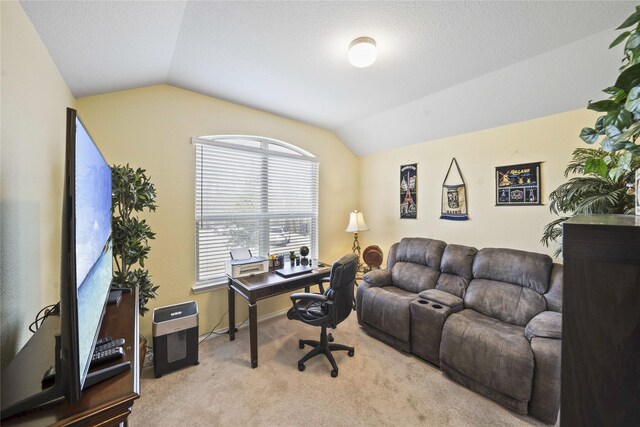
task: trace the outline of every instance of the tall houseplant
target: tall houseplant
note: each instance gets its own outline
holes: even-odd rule
[[[633,170],[632,166],[633,158],[640,155],[640,146],[637,141],[640,134],[640,6],[636,6],[636,11],[623,22],[617,29],[627,29],[614,40],[608,48],[612,48],[624,42],[624,57],[620,69],[620,73],[614,85],[602,90],[609,95],[608,99],[588,103],[587,108],[605,114],[597,118],[593,128],[585,126],[580,133],[580,138],[588,144],[594,144],[599,143],[603,151],[610,152],[620,152],[620,157],[615,167],[609,167],[601,156],[597,156],[587,159],[585,166],[585,173],[596,173],[602,176],[607,172],[612,179],[616,180],[622,175]]]
[[[144,266],[150,250],[149,241],[155,238],[155,234],[144,219],[140,220],[135,214],[146,211],[156,211],[156,190],[154,185],[146,174],[146,170],[140,168],[134,169],[128,165],[112,165],[112,223],[114,272],[112,282],[114,286],[129,288],[139,288],[139,311],[142,316],[148,311],[146,305],[150,299],[154,299],[157,295],[158,286],[154,286],[148,271]]]
[[[634,212],[634,200],[633,195],[629,193],[627,183],[633,180],[633,173],[629,170],[618,176],[609,172],[617,169],[624,158],[623,152],[608,153],[600,149],[577,148],[573,153],[571,161],[565,171],[565,178],[570,174],[579,174],[562,184],[549,195],[551,212],[562,216],[546,225],[543,231],[542,242],[546,247],[562,238],[562,228],[561,224],[572,216],[578,214],[629,214]],[[596,159],[606,166],[603,174],[587,170],[587,165],[590,159]],[[633,171],[640,166],[640,156],[633,156],[629,165]],[[562,250],[560,246],[554,256],[559,256]]]

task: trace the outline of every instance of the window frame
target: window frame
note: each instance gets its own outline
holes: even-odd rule
[[[315,193],[312,199],[311,213],[312,229],[310,236],[311,243],[310,250],[317,256],[319,244],[319,220],[318,216],[319,206],[319,161],[316,156],[301,148],[289,143],[276,139],[267,137],[250,135],[207,135],[209,136],[192,137],[191,141],[195,148],[194,153],[194,173],[197,168],[198,155],[197,150],[199,145],[213,146],[226,149],[255,153],[269,157],[279,157],[311,162],[316,164],[316,184]],[[191,290],[195,293],[205,292],[218,289],[227,288],[227,277],[202,280],[198,280],[200,253],[198,230],[200,221],[207,221],[199,215],[197,207],[198,177],[194,175],[194,203],[195,213],[194,217],[195,257],[195,280]],[[257,212],[259,213],[241,214],[240,217],[266,219],[285,219],[308,218],[308,214],[295,213],[290,215],[285,215],[281,213]],[[270,230],[273,225],[269,222],[268,227],[259,227],[259,246],[270,250]],[[214,215],[214,221],[221,221],[234,218],[238,218],[238,214]],[[234,139],[240,141],[251,141],[256,142],[256,147],[233,142]],[[286,150],[269,150],[269,147],[275,145]],[[263,190],[260,194],[261,198],[268,200],[268,195]],[[265,169],[263,173],[269,173]],[[268,182],[268,178],[264,181]]]

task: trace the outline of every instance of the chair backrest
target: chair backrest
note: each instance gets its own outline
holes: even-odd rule
[[[334,302],[332,307],[333,313],[331,326],[334,327],[349,316],[353,308],[354,289],[355,279],[358,267],[358,257],[354,254],[347,254],[332,264],[330,287],[327,291],[328,296]]]

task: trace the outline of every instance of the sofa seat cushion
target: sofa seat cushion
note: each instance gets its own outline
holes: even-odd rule
[[[435,302],[444,306],[449,307],[455,311],[460,311],[463,307],[463,302],[462,298],[456,296],[446,292],[440,290],[434,289],[430,289],[419,293],[419,298]]]
[[[373,287],[368,289],[364,294],[362,304],[362,320],[369,325],[374,327],[404,342],[409,342],[410,338],[410,302],[418,298],[416,293],[409,292],[394,286],[381,287],[383,288]]]
[[[525,402],[530,400],[534,367],[534,358],[529,342],[525,337],[523,327],[506,323],[469,309],[450,315],[444,326],[440,352],[441,365],[444,371],[452,369],[492,389],[517,400]]]

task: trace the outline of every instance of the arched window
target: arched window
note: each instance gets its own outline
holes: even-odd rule
[[[299,250],[301,246],[309,246],[311,257],[318,258],[318,161],[313,155],[288,143],[266,137],[231,135],[192,137],[196,150],[195,204],[196,210],[196,289],[208,288],[214,285],[226,283],[225,264],[231,249],[245,247],[250,249],[253,255],[265,256]]]

